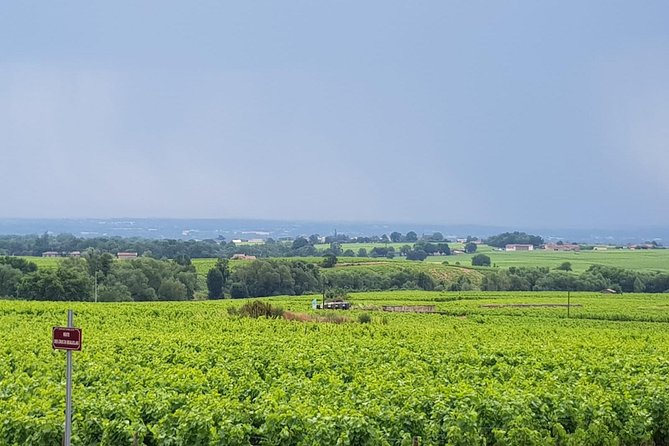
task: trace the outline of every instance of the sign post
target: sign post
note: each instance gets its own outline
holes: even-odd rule
[[[52,336],[52,348],[57,349],[66,350],[66,404],[65,417],[64,446],[71,446],[71,441],[72,402],[72,350],[81,351],[82,345],[82,333],[80,328],[74,328],[73,319],[73,311],[68,309],[67,327],[53,327]]]

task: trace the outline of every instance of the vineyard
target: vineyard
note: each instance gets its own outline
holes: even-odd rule
[[[408,292],[351,294],[357,310],[333,312],[346,318],[338,323],[241,317],[228,309],[240,306],[241,301],[178,302],[111,304],[0,301],[0,324],[6,331],[0,342],[0,445],[57,445],[63,433],[64,387],[64,353],[51,350],[51,326],[64,324],[66,308],[75,309],[75,325],[83,328],[83,352],[75,352],[73,445],[411,445],[415,436],[422,445],[669,445],[669,332],[666,295],[605,296],[585,293],[571,295],[570,320],[562,306],[521,307],[504,305],[567,303],[565,293],[450,293]],[[312,314],[309,296],[263,299],[296,314]],[[377,311],[383,304],[432,305],[443,314],[405,314]],[[372,316],[370,324],[357,322],[362,313]]]

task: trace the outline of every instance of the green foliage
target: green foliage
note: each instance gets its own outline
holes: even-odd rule
[[[484,254],[477,254],[472,257],[472,258],[471,262],[473,267],[474,266],[489,266],[491,265],[491,261],[490,257]]]
[[[361,313],[358,317],[358,322],[364,324],[371,323],[372,319],[370,315],[367,313]]]
[[[320,290],[320,274],[316,265],[298,261],[257,260],[238,267],[232,274],[233,282],[243,285],[250,297],[257,297],[279,295],[298,295],[310,292],[316,292]],[[238,297],[244,297],[242,287],[235,287],[235,293],[240,293]]]
[[[426,259],[428,254],[423,250],[419,249],[417,250],[412,250],[406,253],[406,259],[409,260],[422,261]]]
[[[84,328],[84,350],[74,353],[74,443],[80,445],[207,445],[272,444],[411,445],[413,436],[420,437],[420,444],[577,445],[583,444],[662,445],[669,436],[669,389],[663,352],[669,351],[669,335],[664,323],[618,322],[607,320],[565,319],[563,309],[540,309],[540,318],[524,308],[485,309],[481,303],[547,302],[564,301],[564,293],[439,293],[409,292],[356,294],[356,301],[372,304],[436,304],[439,309],[463,316],[384,313],[378,324],[294,322],[281,319],[274,305],[253,300],[248,318],[229,317],[227,308],[241,308],[234,301],[149,303],[140,305],[99,305],[0,301],[0,320],[13,331],[11,337],[0,338],[0,445],[59,445],[63,434],[63,353],[50,350],[47,336],[52,326],[63,320],[67,307],[75,310],[75,324]],[[609,298],[574,292],[571,299],[584,305],[571,310],[579,316],[617,314],[631,318],[650,313],[666,318],[665,295],[614,296]],[[307,309],[312,296],[280,298],[281,306],[298,312]],[[328,312],[328,321],[343,322],[337,312]]]
[[[0,265],[6,265],[10,267],[18,270],[24,273],[29,273],[37,271],[37,266],[35,263],[19,257],[8,256],[0,257]]]
[[[256,300],[245,303],[241,306],[238,312],[240,316],[255,318],[263,317],[272,318],[281,318],[283,315],[283,309],[279,307],[275,307],[268,303]]]
[[[0,296],[7,296],[11,297],[16,296],[18,286],[20,282],[22,275],[21,270],[14,268],[9,265],[0,263]]]
[[[465,253],[471,254],[476,252],[478,247],[477,243],[469,242],[465,244],[464,249]]]
[[[328,254],[324,256],[323,255],[323,259],[320,265],[324,268],[331,268],[335,266],[338,260],[335,254]]]
[[[207,282],[208,296],[211,299],[221,299],[223,296],[223,288],[224,284],[223,275],[218,268],[213,268],[208,271],[206,281]]]
[[[181,282],[175,279],[167,278],[169,279],[162,280],[157,292],[159,300],[173,301],[184,300],[188,298],[186,286]]]
[[[568,271],[572,271],[572,266],[571,262],[566,261],[562,263],[557,267],[556,268],[557,270]]]
[[[230,294],[233,299],[245,298],[249,297],[248,289],[244,283],[238,282],[233,282],[230,289]]]
[[[513,233],[507,232],[490,237],[485,240],[486,245],[503,248],[508,244],[530,244],[536,247],[544,244],[544,240],[540,236],[527,234],[523,232],[514,231]]]

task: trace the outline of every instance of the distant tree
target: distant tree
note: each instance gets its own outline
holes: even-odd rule
[[[88,271],[91,276],[95,276],[96,272],[102,274],[105,278],[109,273],[111,271],[114,258],[110,253],[100,251],[100,249],[90,248],[85,250],[82,256],[88,264]]]
[[[404,245],[400,247],[400,255],[405,256],[409,253],[412,249],[410,245]]]
[[[512,233],[508,232],[489,237],[486,241],[488,245],[500,248],[504,247],[508,244],[530,244],[536,246],[542,245],[545,241],[540,236],[532,235],[517,231]]]
[[[411,231],[407,233],[405,239],[408,242],[416,242],[418,239],[417,234],[413,231]]]
[[[221,272],[223,279],[223,287],[225,287],[230,276],[229,261],[228,259],[218,258],[216,264],[215,263],[215,268],[219,270]]]
[[[31,273],[23,276],[17,288],[19,297],[29,300],[39,300],[58,301],[63,300],[64,290],[61,282],[56,271],[50,270],[38,270],[37,272]]]
[[[444,239],[444,237],[442,233],[440,232],[435,232],[428,238],[432,241],[443,241]]]
[[[16,296],[16,292],[22,276],[21,270],[14,268],[9,265],[0,263],[0,296],[9,296],[13,297]]]
[[[230,294],[233,299],[244,298],[250,297],[249,296],[248,290],[245,284],[238,282],[236,282],[231,285],[230,292]]]
[[[412,250],[407,253],[406,258],[408,260],[410,260],[423,261],[428,255],[425,251],[421,249],[416,249],[418,250]]]
[[[188,266],[193,265],[189,256],[185,254],[180,254],[174,257],[174,262],[181,266]]]
[[[422,289],[426,291],[432,291],[435,287],[435,283],[433,278],[428,274],[424,272],[419,272],[416,282],[418,286]]]
[[[355,254],[353,250],[352,249],[348,249],[344,251],[342,255],[345,257],[355,257]]]
[[[98,301],[103,302],[121,302],[132,301],[132,297],[130,292],[128,288],[124,285],[120,283],[116,282],[114,283],[101,285],[98,289]]]
[[[343,251],[341,247],[341,243],[337,242],[334,242],[330,243],[330,249],[333,255],[337,256],[341,255]]]
[[[175,279],[167,279],[162,281],[159,287],[157,292],[159,300],[172,301],[187,300],[187,290],[185,285],[179,281]]]
[[[472,257],[472,266],[489,266],[491,265],[491,261],[490,257],[484,254],[477,254]]]
[[[294,240],[292,244],[292,248],[293,250],[297,250],[304,247],[309,245],[309,241],[303,237],[299,237]]]
[[[464,251],[467,253],[475,253],[477,249],[477,244],[472,242],[467,242],[464,247]]]
[[[357,256],[360,257],[368,257],[368,254],[366,249],[364,248],[360,248],[358,251]]]
[[[387,236],[389,235],[383,234],[381,237],[381,242],[385,243],[389,243],[390,241],[389,237]]]
[[[568,271],[572,271],[572,266],[571,262],[566,261],[562,263],[557,267],[556,268],[557,270]]]
[[[28,261],[25,259],[18,257],[9,256],[0,257],[0,264],[9,266],[15,269],[19,270],[23,273],[28,273],[37,271],[37,265],[33,262]]]
[[[221,299],[223,296],[223,290],[224,282],[223,275],[219,269],[214,267],[209,270],[207,274],[206,283],[207,281],[208,297],[211,299]]]
[[[436,246],[436,252],[438,252],[442,255],[451,255],[451,250],[448,244],[446,243],[437,243]]]
[[[402,234],[398,232],[395,231],[390,234],[390,240],[395,243],[401,242],[402,236]]]
[[[338,260],[336,256],[331,254],[324,256],[321,265],[324,268],[331,268],[335,266]]]

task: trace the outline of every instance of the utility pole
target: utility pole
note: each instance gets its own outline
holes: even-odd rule
[[[97,279],[98,275],[98,271],[95,271],[94,278],[95,282],[94,283],[94,293],[95,301],[97,304],[98,298],[98,284]]]

